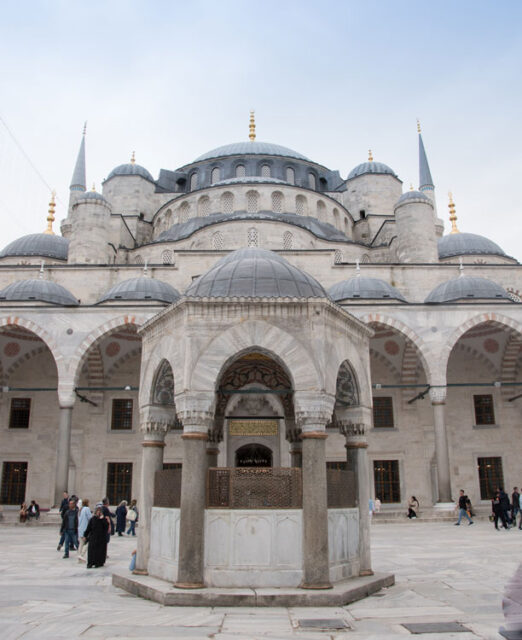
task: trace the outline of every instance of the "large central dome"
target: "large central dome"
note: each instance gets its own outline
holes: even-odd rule
[[[211,150],[197,158],[194,162],[199,162],[215,158],[238,155],[267,155],[287,157],[308,161],[310,161],[307,157],[293,150],[283,146],[271,143],[254,141],[246,141],[225,145]]]

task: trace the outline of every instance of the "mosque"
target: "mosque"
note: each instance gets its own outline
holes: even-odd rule
[[[346,176],[281,145],[257,141],[252,113],[248,140],[216,148],[177,169],[162,169],[156,179],[133,159],[109,172],[100,193],[87,188],[84,132],[70,188],[69,208],[58,235],[53,231],[55,200],[50,202],[47,230],[16,239],[0,252],[1,503],[7,508],[33,498],[45,509],[58,504],[64,489],[96,501],[106,494],[112,504],[137,496],[141,510],[137,568],[187,588],[201,586],[284,585],[323,588],[342,578],[371,574],[367,507],[370,497],[381,499],[383,510],[402,510],[413,493],[424,512],[449,506],[463,487],[477,508],[488,506],[495,486],[520,484],[518,434],[521,418],[522,275],[518,263],[489,238],[458,230],[455,203],[449,202],[451,230],[446,235],[419,126],[419,189],[406,190],[393,169],[371,156]]]

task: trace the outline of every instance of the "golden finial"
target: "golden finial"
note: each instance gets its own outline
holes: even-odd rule
[[[249,133],[249,137],[250,141],[254,141],[256,137],[255,126],[255,119],[254,114],[255,114],[254,110],[251,110],[250,113]]]
[[[135,151],[133,151],[132,154],[130,162],[133,166],[135,163]]]
[[[417,117],[417,130],[420,135],[421,132],[421,127],[419,119]]]
[[[410,183],[410,191],[413,191],[414,189],[413,185],[414,184]]]
[[[371,149],[369,149],[368,152],[368,160],[369,162],[373,162],[373,157]]]
[[[450,213],[449,218],[451,222],[452,226],[450,234],[459,233],[456,222],[457,221],[457,217],[455,211],[455,205],[453,201],[453,197],[451,192],[450,191],[448,195],[449,197],[449,202],[448,206]]]
[[[53,189],[51,197],[51,201],[49,203],[49,207],[47,219],[47,229],[43,232],[46,234],[55,235],[52,226],[55,219],[55,199],[56,193]]]
[[[94,192],[96,191],[95,184],[94,182],[93,182],[91,191]]]

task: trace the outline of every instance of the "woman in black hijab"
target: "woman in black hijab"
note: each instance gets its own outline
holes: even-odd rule
[[[97,507],[92,518],[90,519],[84,534],[88,542],[87,568],[93,568],[102,567],[105,562],[107,554],[107,535],[109,528],[109,524],[107,519],[104,515],[101,507]]]

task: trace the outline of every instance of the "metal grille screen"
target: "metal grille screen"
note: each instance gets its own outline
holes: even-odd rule
[[[352,508],[356,506],[355,483],[355,475],[353,471],[349,470],[327,468],[327,502],[328,508]]]
[[[180,508],[181,484],[181,468],[158,470],[155,475],[154,496],[154,506],[158,507],[173,508]]]

